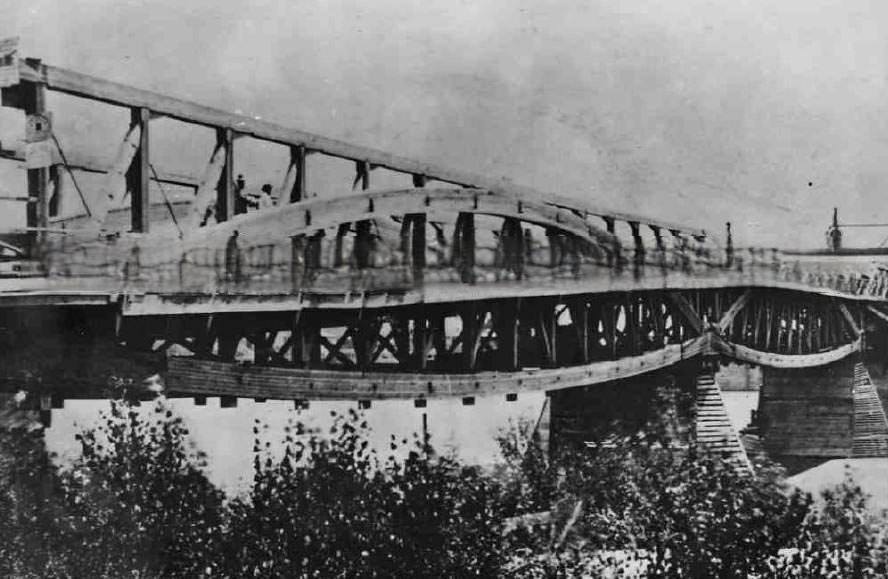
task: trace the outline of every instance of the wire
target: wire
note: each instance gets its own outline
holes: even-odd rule
[[[179,238],[183,239],[184,233],[178,222],[173,208],[171,202],[170,202],[156,170],[153,164],[149,163],[149,166],[152,172],[164,199],[165,204],[176,227],[179,233]]]

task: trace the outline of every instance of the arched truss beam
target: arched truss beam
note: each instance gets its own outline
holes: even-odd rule
[[[537,201],[522,199],[484,189],[452,188],[412,188],[398,190],[368,191],[327,199],[317,198],[265,212],[261,211],[237,216],[228,221],[187,232],[182,244],[185,249],[224,244],[235,230],[250,243],[277,242],[296,235],[306,234],[352,222],[421,213],[430,216],[445,216],[454,221],[459,213],[471,213],[516,219],[574,235],[587,241],[609,247],[616,243],[616,238],[606,231],[590,224],[572,212]],[[143,248],[152,242],[149,236],[142,239]]]
[[[304,400],[415,399],[500,395],[555,390],[592,385],[631,377],[671,366],[713,351],[743,362],[777,368],[802,368],[822,366],[838,361],[861,350],[861,339],[822,353],[806,355],[784,355],[758,351],[727,342],[709,333],[678,344],[668,344],[660,350],[613,361],[602,361],[570,367],[509,372],[481,372],[470,374],[398,373],[369,373],[352,371],[315,370],[266,366],[251,366],[190,357],[175,357],[168,360],[167,385],[171,393],[178,395],[193,394]]]
[[[861,350],[863,341],[859,338],[848,344],[842,345],[827,351],[809,354],[780,354],[758,350],[745,346],[728,342],[714,335],[710,343],[712,348],[721,354],[742,362],[775,368],[806,368],[822,366],[833,363]]]
[[[470,374],[371,373],[250,366],[185,357],[171,358],[168,363],[167,386],[171,393],[288,399],[411,399],[477,396],[558,390],[606,382],[630,377],[671,366],[703,353],[708,341],[706,337],[697,337],[678,344],[671,344],[657,351],[615,361],[605,361],[570,367],[509,372],[481,372]]]

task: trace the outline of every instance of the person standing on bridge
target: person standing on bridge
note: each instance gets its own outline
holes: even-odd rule
[[[260,195],[258,201],[258,208],[263,209],[274,206],[275,202],[274,198],[272,195],[272,185],[267,183],[262,186]]]

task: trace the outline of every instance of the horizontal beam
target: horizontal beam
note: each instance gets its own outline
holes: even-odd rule
[[[43,64],[32,66],[20,59],[19,65],[21,80],[42,83],[52,90],[120,106],[148,108],[152,113],[163,115],[186,122],[217,128],[230,129],[239,134],[291,146],[304,146],[306,149],[349,160],[366,162],[375,167],[380,167],[407,174],[418,175],[452,184],[482,188],[515,196],[536,198],[590,215],[605,216],[624,221],[634,221],[667,229],[679,230],[692,235],[706,235],[704,230],[626,213],[615,212],[573,198],[547,193],[512,183],[504,179],[496,179],[395,155],[371,148],[359,146],[304,131],[287,128],[279,125],[213,108],[64,69]]]

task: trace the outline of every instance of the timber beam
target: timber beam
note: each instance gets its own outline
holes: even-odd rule
[[[682,232],[696,237],[705,236],[705,230],[691,228],[641,216],[611,211],[579,200],[543,192],[502,180],[439,166],[434,164],[394,155],[375,149],[355,145],[304,131],[292,129],[250,117],[233,114],[203,105],[29,60],[19,60],[19,72],[22,80],[59,92],[130,108],[147,108],[155,115],[167,116],[181,121],[234,132],[238,134],[285,145],[301,147],[331,156],[364,163],[369,167],[378,167],[462,186],[485,188],[513,196],[546,199],[549,204],[571,210],[585,216],[602,216],[629,222],[637,222]]]

